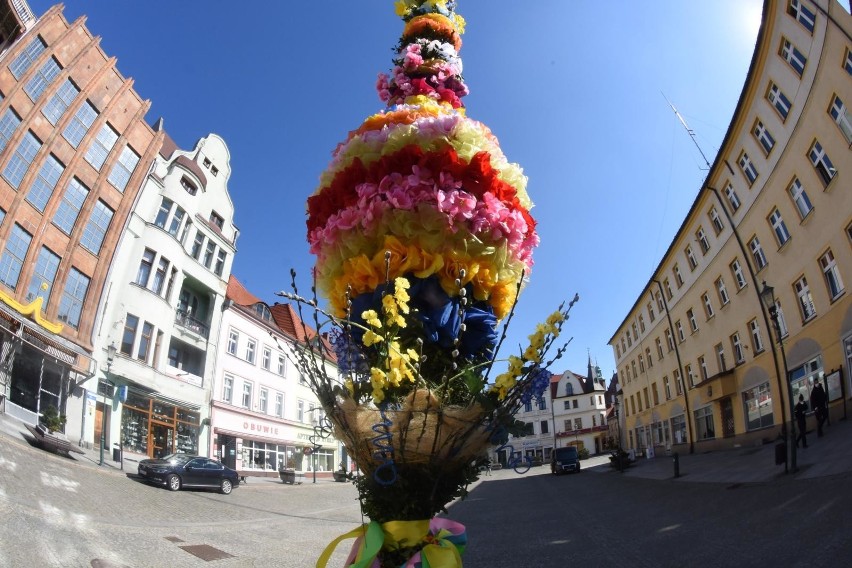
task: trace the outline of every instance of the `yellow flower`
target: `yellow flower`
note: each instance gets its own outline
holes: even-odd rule
[[[387,376],[384,371],[375,367],[371,367],[371,382],[373,386],[374,390],[384,388],[386,385],[387,380]]]
[[[522,371],[523,363],[523,359],[514,355],[509,355],[509,363],[508,372],[511,376],[515,377],[519,377]]]
[[[347,378],[344,383],[345,387],[351,396],[354,397],[355,393],[354,383],[351,378]]]
[[[385,339],[383,337],[375,333],[371,330],[369,330],[364,333],[363,340],[364,345],[368,347],[381,342]]]
[[[384,400],[385,394],[383,390],[381,388],[377,389],[374,388],[372,394],[374,403],[378,404],[382,402]]]
[[[541,349],[544,345],[545,341],[545,335],[544,330],[539,330],[529,336],[530,344],[530,348],[537,350]]]
[[[546,321],[547,324],[553,326],[558,323],[563,322],[565,318],[563,313],[557,310],[548,317]]]
[[[361,315],[362,319],[364,319],[366,323],[375,329],[380,329],[382,326],[381,320],[378,318],[378,314],[373,310],[365,310]]]
[[[541,356],[537,350],[531,345],[523,352],[523,358],[528,361],[539,363],[541,362]]]

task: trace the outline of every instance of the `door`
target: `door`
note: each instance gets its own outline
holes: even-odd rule
[[[727,438],[735,436],[734,418],[733,414],[732,401],[730,397],[721,400],[721,413],[723,433],[723,437]]]
[[[96,402],[96,409],[94,427],[94,442],[96,447],[100,446],[102,431],[103,433],[104,421],[104,405],[100,402]]]
[[[152,448],[152,456],[156,459],[172,453],[174,453],[174,429],[169,425],[152,421],[150,433],[149,447]]]

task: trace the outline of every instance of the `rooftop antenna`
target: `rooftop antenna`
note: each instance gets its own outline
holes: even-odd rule
[[[711,167],[711,166],[704,153],[698,143],[695,136],[695,132],[688,126],[684,118],[662,92],[661,93],[664,97],[671,108],[691,138],[696,147],[701,155],[706,165],[708,171]]]

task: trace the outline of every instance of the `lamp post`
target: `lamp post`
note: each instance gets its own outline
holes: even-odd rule
[[[760,293],[760,298],[772,321],[775,329],[777,340],[781,353],[788,400],[789,421],[786,430],[788,434],[787,438],[789,462],[789,472],[795,473],[797,470],[796,438],[794,416],[794,408],[792,387],[789,378],[789,373],[780,325],[779,316],[774,293],[774,288],[763,281],[763,287]],[[785,472],[787,472],[787,461],[785,461]]]
[[[106,414],[107,410],[106,399],[106,390],[110,383],[109,379],[111,372],[111,367],[113,363],[116,352],[116,348],[113,342],[107,349],[107,369],[102,396],[103,396],[103,401],[102,418],[100,444],[100,453],[99,466],[103,466],[104,462],[104,453],[106,425]]]

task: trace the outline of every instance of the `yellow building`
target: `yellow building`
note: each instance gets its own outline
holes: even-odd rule
[[[803,394],[806,401],[817,381],[827,389],[831,421],[845,416],[851,389],[849,368],[852,362],[852,187],[852,18],[836,0],[766,0],[753,58],[738,105],[719,152],[691,208],[662,259],[611,340],[623,394],[621,413],[624,447],[637,450],[703,451],[776,441],[791,418],[791,401]],[[774,306],[761,300],[769,297],[773,287]]]

